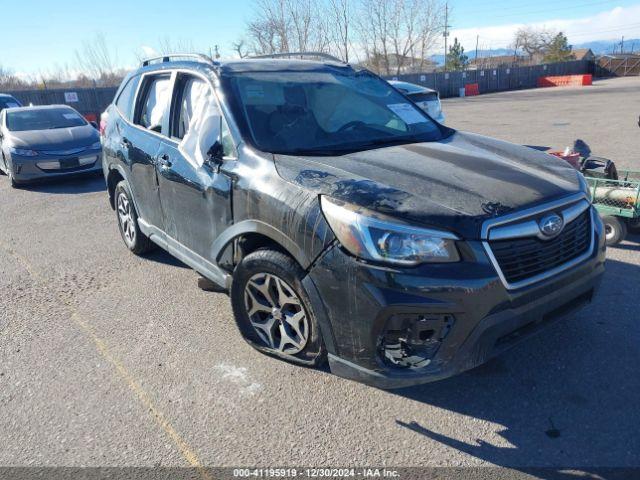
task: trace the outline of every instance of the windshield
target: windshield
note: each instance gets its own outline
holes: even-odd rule
[[[228,95],[235,118],[241,120],[241,128],[246,130],[252,143],[259,149],[267,152],[289,154],[328,155],[346,153],[389,145],[440,140],[443,136],[443,130],[425,114],[384,81],[369,72],[337,72],[324,70],[312,72],[254,72],[231,75],[223,78],[223,86],[233,91]]]
[[[79,113],[70,108],[49,108],[45,109],[32,109],[13,111],[7,109],[6,120],[7,128],[11,131],[23,131],[53,129],[67,128],[87,125],[87,123]]]
[[[0,97],[0,111],[3,109],[8,108],[12,108],[21,106],[17,100],[11,97]]]

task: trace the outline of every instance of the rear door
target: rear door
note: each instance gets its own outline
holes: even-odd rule
[[[123,161],[129,167],[129,181],[139,214],[143,221],[161,230],[164,228],[162,208],[160,203],[158,177],[156,170],[156,163],[163,133],[168,127],[168,114],[171,95],[171,73],[146,74],[141,78],[133,111],[132,123],[123,122],[115,128],[119,128],[120,149]]]
[[[162,141],[158,155],[158,169],[161,201],[163,206],[165,231],[169,237],[168,241],[175,240],[186,255],[200,263],[199,257],[215,264],[215,259],[211,256],[213,242],[220,233],[232,223],[231,202],[231,179],[206,162],[208,149],[218,140],[225,145],[225,155],[231,162],[235,156],[235,148],[225,124],[211,85],[207,80],[187,73],[178,73],[175,80],[174,94],[169,119],[169,138]]]

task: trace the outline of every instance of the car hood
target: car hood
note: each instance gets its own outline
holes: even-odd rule
[[[274,155],[279,174],[289,181],[322,194],[388,215],[429,226],[450,229],[466,238],[479,238],[482,223],[489,218],[579,192],[581,188],[579,173],[565,162],[557,158],[529,148],[469,133],[456,132],[442,141],[389,147],[330,157],[309,157]]]
[[[99,141],[99,134],[95,128],[90,125],[57,129],[10,132],[10,141],[13,146],[19,148],[25,148],[42,151],[51,150],[62,150],[85,147]]]

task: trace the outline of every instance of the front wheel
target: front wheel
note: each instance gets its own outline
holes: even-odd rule
[[[119,228],[122,238],[125,244],[130,251],[137,255],[141,255],[150,251],[154,248],[154,245],[148,237],[143,234],[139,227],[137,212],[127,183],[123,180],[117,184],[115,191],[115,205]]]
[[[613,246],[618,244],[623,241],[626,237],[627,233],[627,227],[625,222],[618,217],[609,215],[607,216],[603,216],[602,219],[605,229],[605,234],[606,242],[607,246]]]
[[[309,366],[320,366],[326,361],[326,351],[309,297],[302,283],[305,273],[295,260],[280,251],[264,249],[250,254],[243,259],[235,270],[231,291],[231,298],[234,314],[238,327],[246,341],[261,352],[277,356],[293,363]]]

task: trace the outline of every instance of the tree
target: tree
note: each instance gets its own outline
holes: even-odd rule
[[[522,50],[531,58],[543,55],[555,36],[554,32],[545,29],[530,27],[522,27],[516,32],[514,40],[515,50]]]
[[[443,31],[444,23],[444,8],[441,0],[361,0],[360,10],[357,12],[359,41],[364,50],[367,66],[380,73],[388,75],[399,74],[404,71],[417,71],[424,67],[427,53]]]
[[[80,70],[84,72],[91,78],[95,80],[103,79],[112,77],[116,72],[116,59],[109,46],[103,33],[97,33],[93,40],[83,42],[81,49],[75,51],[76,60]]]
[[[468,62],[468,56],[464,52],[464,47],[459,43],[457,38],[454,39],[454,44],[450,46],[449,51],[447,54],[446,63],[449,70],[459,71],[467,68]]]
[[[572,51],[572,46],[568,44],[568,38],[561,32],[559,32],[548,45],[545,52],[544,61],[547,63],[562,62],[575,59],[575,56]]]

